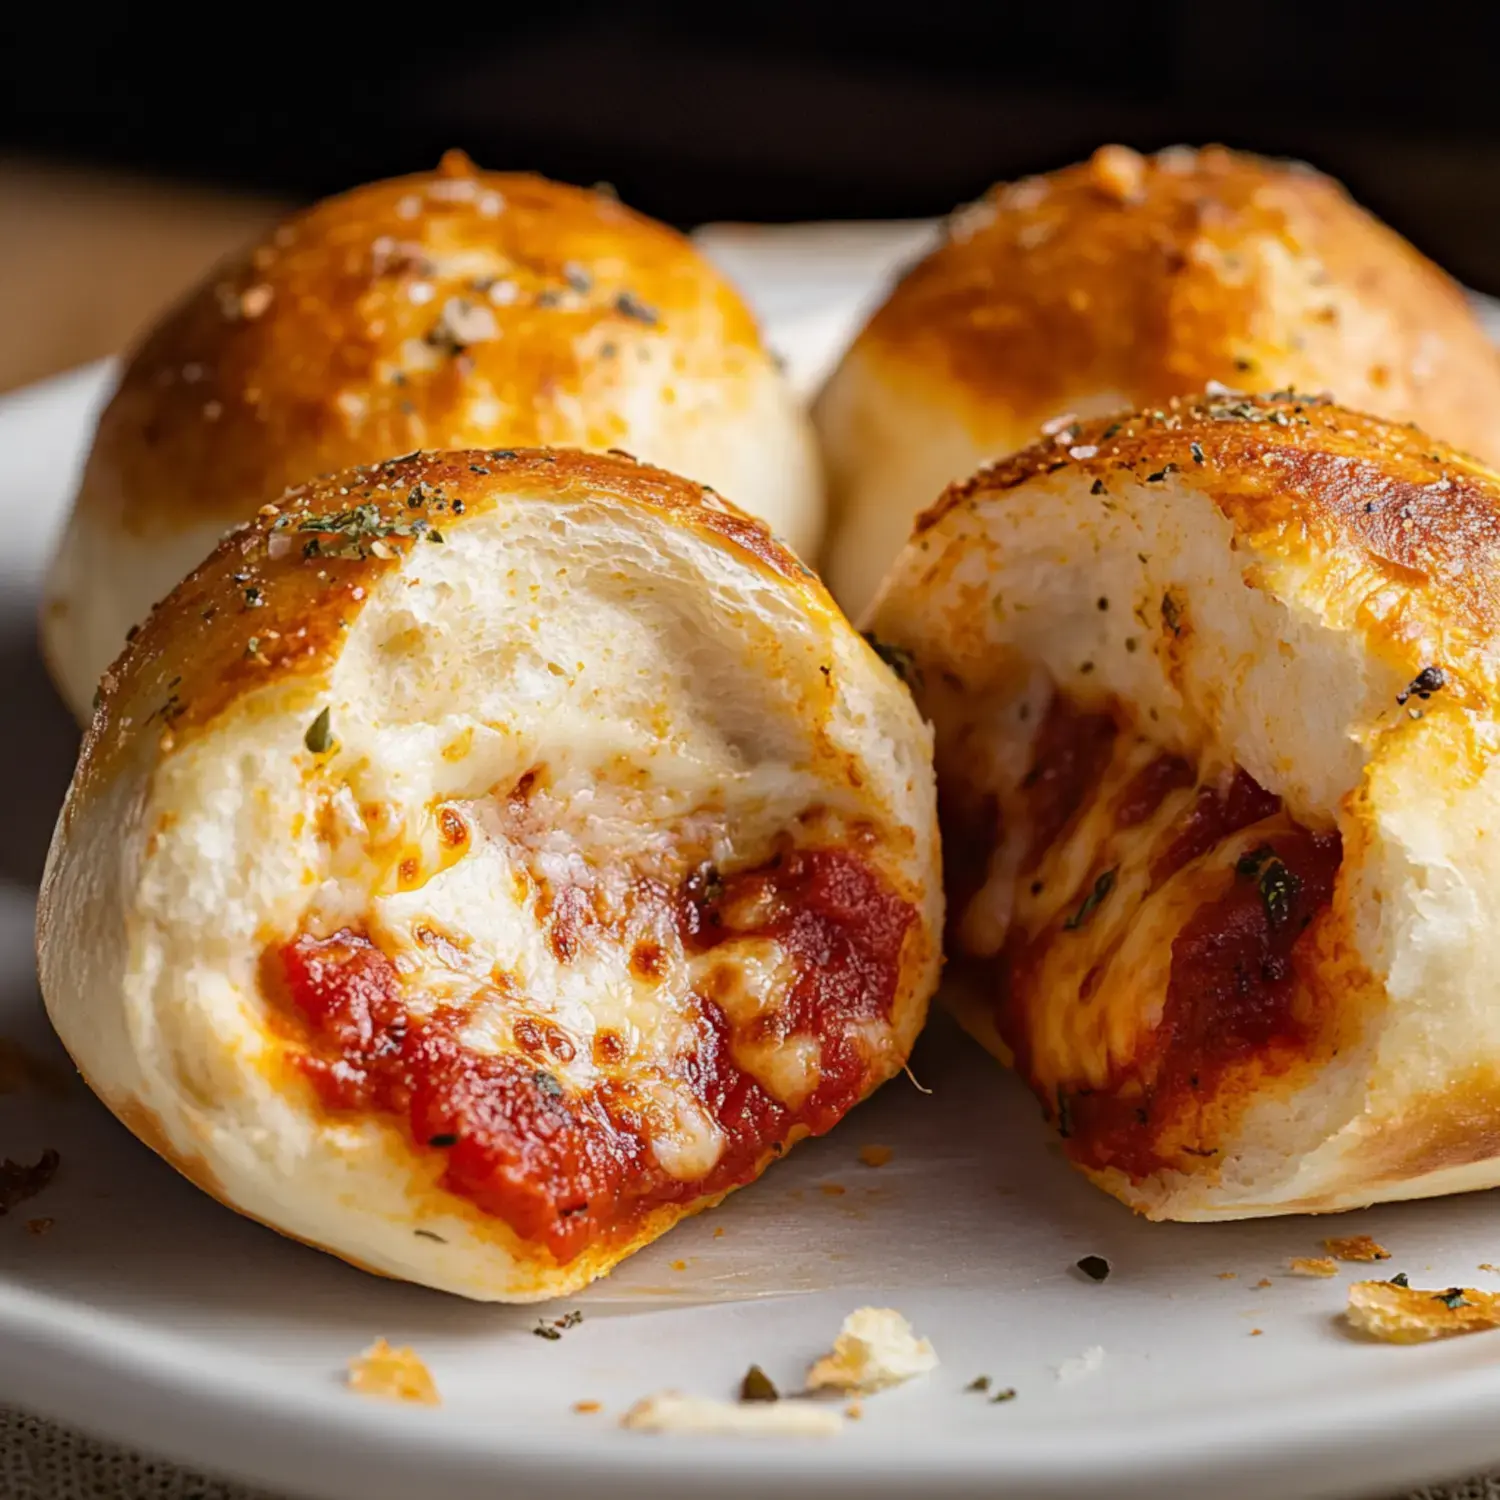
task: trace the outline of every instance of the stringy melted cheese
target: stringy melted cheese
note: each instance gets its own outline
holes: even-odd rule
[[[1166,754],[1158,743],[1122,727],[1114,737],[1102,773],[1092,778],[1058,838],[1034,852],[1025,783],[1036,753],[1050,688],[1033,683],[990,700],[946,705],[947,713],[964,721],[953,737],[969,746],[990,742],[997,723],[1015,720],[1020,702],[1031,732],[1010,738],[1004,753],[967,756],[965,772],[971,794],[993,796],[1000,813],[980,888],[951,915],[959,946],[969,957],[985,960],[1032,946],[1026,991],[1057,1001],[1029,1007],[1026,1039],[1033,1081],[1102,1088],[1143,1051],[1162,1017],[1171,975],[1174,939],[1197,909],[1227,889],[1237,860],[1290,823],[1281,813],[1218,840],[1206,851],[1166,875],[1155,867],[1205,788],[1226,787],[1234,768],[1198,768],[1190,783],[1168,789],[1150,812],[1125,826],[1120,811],[1138,777]],[[1090,902],[1096,881],[1107,872],[1113,878],[1106,896]]]

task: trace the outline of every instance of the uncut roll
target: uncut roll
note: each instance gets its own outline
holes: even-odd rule
[[[1035,440],[1041,427],[1199,394],[1213,381],[1239,390],[1328,392],[1346,406],[1418,425],[1491,461],[1500,460],[1500,360],[1458,285],[1328,178],[1306,167],[1223,150],[1173,148],[1148,157],[1111,145],[1075,167],[997,187],[948,221],[945,241],[905,274],[859,336],[817,402],[816,417],[828,470],[832,515],[822,564],[831,589],[852,617],[859,619],[919,513],[945,485]]]
[[[530,174],[480,172],[460,153],[449,153],[439,170],[364,186],[315,205],[271,230],[262,242],[215,270],[150,332],[129,359],[99,427],[45,590],[41,635],[49,666],[71,708],[86,722],[99,678],[147,610],[210,552],[223,533],[294,483],[419,449],[537,445],[623,450],[724,492],[811,558],[822,534],[823,494],[812,427],[762,343],[753,317],[734,289],[684,236],[624,206],[609,193],[566,186]]]
[[[110,674],[55,836],[41,896],[38,937],[41,983],[53,1023],[92,1088],[137,1135],[213,1196],[283,1232],[376,1271],[479,1298],[528,1301],[577,1289],[687,1215],[751,1180],[798,1138],[823,1132],[905,1063],[937,976],[942,918],[929,735],[903,685],[849,626],[813,576],[759,524],[693,484],[620,457],[526,450],[425,455],[344,473],[292,491],[231,537],[155,611]]]
[[[1078,426],[1068,451],[1040,444],[952,488],[922,519],[874,607],[876,636],[915,676],[919,704],[935,725],[953,977],[964,1024],[1032,1084],[1076,1164],[1109,1192],[1154,1218],[1197,1219],[1339,1209],[1500,1184],[1500,656],[1500,477],[1418,432],[1315,402],[1216,398]]]

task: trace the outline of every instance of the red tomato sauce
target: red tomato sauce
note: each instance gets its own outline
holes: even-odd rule
[[[1033,867],[1067,828],[1108,768],[1117,732],[1114,719],[1110,714],[1084,713],[1060,692],[1054,695],[1034,743],[1032,765],[1022,784],[1030,831],[1027,865]]]
[[[1072,1158],[1092,1168],[1115,1167],[1138,1179],[1182,1162],[1159,1145],[1163,1127],[1177,1127],[1213,1096],[1226,1073],[1236,1065],[1253,1060],[1262,1072],[1278,1073],[1312,1048],[1317,1018],[1298,1010],[1297,945],[1316,916],[1330,902],[1342,852],[1338,833],[1315,833],[1295,825],[1269,836],[1258,868],[1250,856],[1240,861],[1232,884],[1222,896],[1198,907],[1175,937],[1164,1011],[1145,1056],[1132,1059],[1128,1072],[1102,1091],[1065,1091],[1065,1100],[1052,1102],[1064,1117]],[[1215,1148],[1187,1145],[1188,1155],[1213,1156]]]
[[[1149,819],[1172,791],[1192,786],[1197,777],[1189,762],[1178,756],[1167,754],[1159,756],[1142,768],[1121,791],[1115,807],[1116,826],[1122,829],[1135,826]]]
[[[863,1021],[889,1018],[900,976],[902,947],[916,912],[849,850],[822,849],[789,853],[761,869],[686,883],[678,898],[679,925],[688,951],[704,952],[734,937],[773,937],[788,953],[795,975],[789,998],[771,1022],[781,1037],[812,1033],[822,1044],[819,1084],[798,1110],[788,1109],[733,1063],[729,1022],[712,1000],[696,997],[698,1045],[682,1069],[693,1096],[721,1127],[725,1149],[707,1176],[687,1182],[666,1173],[649,1147],[652,1127],[628,1080],[612,1080],[583,1091],[568,1086],[544,1065],[570,1049],[532,1023],[526,1056],[477,1054],[460,1040],[465,1014],[442,1009],[420,1018],[408,1014],[396,966],[367,936],[346,928],[324,939],[303,934],[278,950],[292,1008],[304,1025],[309,1046],[299,1063],[331,1111],[377,1112],[403,1119],[415,1145],[446,1153],[442,1185],[566,1262],[595,1242],[626,1236],[650,1208],[722,1192],[750,1180],[798,1125],[816,1134],[828,1130],[867,1091],[871,1069],[856,1028]],[[728,927],[721,913],[750,897],[763,898],[753,909],[769,914],[753,929]]]
[[[1236,770],[1227,787],[1205,786],[1199,789],[1195,802],[1175,828],[1151,867],[1152,884],[1158,884],[1210,850],[1232,834],[1270,817],[1280,809],[1280,799],[1262,787],[1243,769]]]

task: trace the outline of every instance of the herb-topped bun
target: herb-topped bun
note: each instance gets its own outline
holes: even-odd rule
[[[1331,1209],[1500,1185],[1500,656],[1500,477],[1413,429],[1304,401],[1219,398],[1079,426],[954,486],[920,522],[872,611],[878,640],[910,661],[919,704],[935,725],[949,905],[949,947],[967,1026],[1031,1082],[1079,1166],[1108,1191],[1149,1216],[1190,1220]]]
[[[204,1189],[241,1212],[377,1271],[479,1298],[529,1300],[575,1290],[678,1221],[749,1181],[800,1137],[825,1131],[905,1062],[937,976],[941,908],[929,735],[905,687],[850,627],[816,579],[759,524],[695,485],[620,457],[532,450],[413,456],[296,488],[228,539],[154,611],[110,673],[54,840],[41,899],[37,945],[51,1019],[91,1086],[132,1130]]]
[[[1492,461],[1500,457],[1500,363],[1457,286],[1393,232],[1353,203],[1335,182],[1299,164],[1275,163],[1214,148],[1167,150],[1151,158],[1111,145],[1083,165],[996,189],[950,221],[946,240],[905,276],[859,337],[823,394],[816,412],[828,465],[833,517],[825,564],[831,589],[852,614],[863,611],[921,509],[949,482],[1033,441],[1053,417],[1101,415],[1203,392],[1211,380],[1241,390],[1330,392],[1346,406],[1419,425]]]
[[[127,630],[214,547],[221,535],[293,483],[417,449],[531,444],[626,450],[730,495],[808,557],[818,546],[822,521],[821,483],[810,426],[779,374],[742,299],[685,238],[607,196],[528,175],[482,173],[453,153],[437,172],[366,186],[289,219],[249,253],[216,271],[151,333],[130,360],[100,423],[82,485],[47,587],[42,638],[55,677],[73,709],[85,719],[100,676],[122,647]]]

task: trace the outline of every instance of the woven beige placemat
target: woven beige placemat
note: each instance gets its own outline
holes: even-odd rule
[[[75,1433],[52,1422],[0,1406],[0,1500],[287,1500],[239,1484],[218,1480]],[[1425,1488],[1401,1500],[1500,1500],[1500,1473],[1492,1476]],[[504,1482],[497,1482],[496,1500],[504,1500]]]

